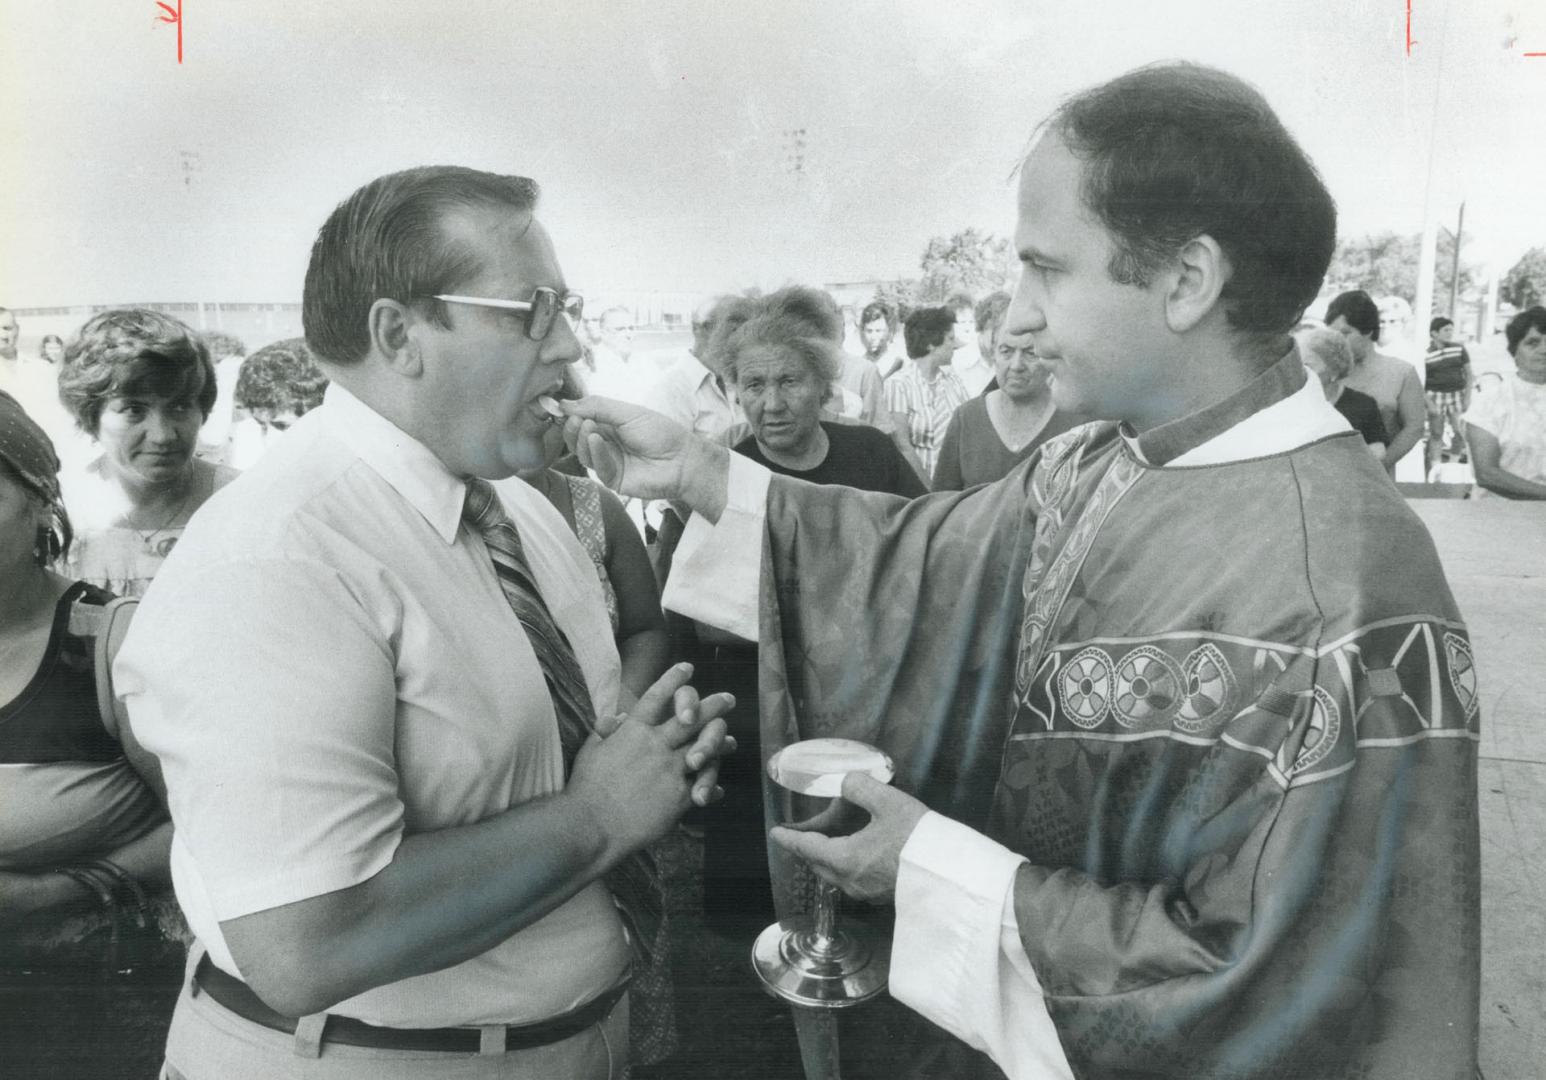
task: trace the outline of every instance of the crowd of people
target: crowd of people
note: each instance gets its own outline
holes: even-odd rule
[[[816,286],[710,296],[693,314],[689,349],[634,352],[625,308],[591,314],[567,287],[529,180],[448,167],[394,173],[353,192],[320,228],[305,281],[305,335],[254,350],[146,308],[107,310],[20,360],[16,314],[0,308],[0,920],[0,1072],[111,1062],[127,1076],[210,1077],[438,1075],[447,1055],[488,1066],[464,1075],[609,1077],[669,1061],[677,1031],[655,845],[682,821],[704,838],[704,913],[730,935],[788,913],[792,852],[855,896],[897,904],[892,994],[951,1034],[980,1075],[1471,1076],[1476,1020],[1475,689],[1468,642],[1431,549],[1389,474],[1426,435],[1427,465],[1467,455],[1481,495],[1546,498],[1546,308],[1524,310],[1505,329],[1517,372],[1478,391],[1450,319],[1434,319],[1424,373],[1380,351],[1381,313],[1367,292],[1336,295],[1319,323],[1302,322],[1330,258],[1335,209],[1313,168],[1256,92],[1223,72],[1171,64],[1136,72],[1070,100],[1051,118],[1023,164],[1016,290],[897,311],[878,299],[850,315]],[[761,764],[791,739],[829,733],[868,739],[897,758],[897,789],[851,780],[844,790],[872,819],[850,838],[767,829]],[[1159,225],[1132,214],[1150,183],[1195,193]]]

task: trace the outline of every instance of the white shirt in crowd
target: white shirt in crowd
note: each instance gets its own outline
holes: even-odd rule
[[[143,602],[114,669],[138,736],[163,764],[175,829],[171,861],[176,894],[191,927],[217,966],[240,977],[218,923],[360,884],[389,864],[404,835],[473,823],[563,788],[562,754],[551,699],[528,639],[503,596],[483,540],[460,522],[466,487],[429,450],[334,383],[320,408],[305,416],[256,466],[211,499],[192,522]],[[606,886],[596,881],[531,925],[468,962],[366,991],[329,1011],[381,1026],[420,1027],[523,1023],[560,1014],[615,984],[630,963],[624,932]],[[593,565],[563,520],[542,496],[516,478],[494,484],[518,528],[539,589],[575,651],[599,714],[616,708],[620,666]]]
[[[1013,882],[1023,857],[966,826],[930,811],[920,822],[902,850],[895,897],[897,915],[888,988],[894,997],[972,1046],[989,1054],[1012,1080],[1059,1080],[1073,1076],[1046,1006],[1038,978],[1022,947],[1014,907]],[[662,601],[668,608],[754,641],[759,637],[758,599],[769,470],[738,455],[731,455],[727,506],[716,526],[695,514],[685,530]],[[1215,464],[1283,452],[1350,429],[1345,419],[1327,403],[1318,381],[1309,378],[1303,388],[1171,461],[1166,468]]]

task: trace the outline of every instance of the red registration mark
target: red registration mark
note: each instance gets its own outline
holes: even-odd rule
[[[183,64],[183,27],[182,8],[183,0],[175,0],[175,7],[161,0],[157,0],[157,7],[163,12],[158,17],[160,22],[176,25],[177,35],[177,64]]]

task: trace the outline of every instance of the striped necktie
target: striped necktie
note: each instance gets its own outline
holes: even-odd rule
[[[484,540],[503,594],[527,635],[552,698],[560,740],[566,780],[579,750],[595,725],[595,709],[578,660],[567,638],[555,622],[538,589],[517,530],[489,481],[476,477],[468,480],[462,519]],[[658,869],[649,851],[642,849],[609,871],[605,879],[630,929],[633,942],[646,961],[652,956],[663,917],[663,894]]]

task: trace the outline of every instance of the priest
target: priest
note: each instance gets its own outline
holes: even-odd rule
[[[1004,331],[1032,335],[1059,409],[1102,419],[1057,437],[998,484],[910,501],[772,477],[644,411],[594,398],[569,405],[568,429],[587,462],[631,496],[679,498],[696,511],[676,558],[667,605],[760,642],[764,752],[796,738],[836,734],[876,742],[898,760],[894,789],[850,775],[844,793],[872,816],[864,830],[842,838],[775,828],[778,858],[793,852],[853,896],[896,903],[891,994],[993,1059],[1010,1077],[1471,1078],[1475,1075],[1479,985],[1477,688],[1469,640],[1426,531],[1303,366],[1289,334],[1318,291],[1334,246],[1335,205],[1312,164],[1256,89],[1220,71],[1177,63],[1140,69],[1070,98],[1042,125],[1021,167],[1015,242],[1022,270]]]

